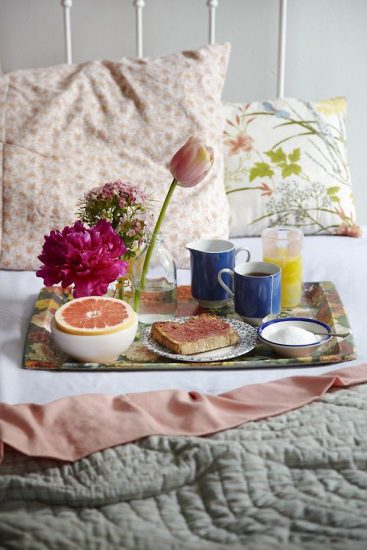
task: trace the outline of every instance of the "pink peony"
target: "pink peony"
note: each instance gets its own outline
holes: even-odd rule
[[[213,165],[214,160],[213,149],[202,144],[200,140],[191,136],[186,143],[178,150],[170,161],[169,168],[178,185],[182,187],[193,187],[203,180]]]
[[[126,246],[120,237],[113,229],[111,223],[105,220],[100,220],[94,227],[86,228],[81,221],[75,222],[73,226],[66,226],[62,231],[54,230],[44,237],[45,240],[41,254],[38,258],[44,265],[36,272],[37,276],[42,277],[46,286],[51,286],[61,282],[63,288],[74,285],[73,295],[75,298],[93,295],[100,296],[106,294],[109,283],[126,274],[128,263],[119,259],[126,251]]]

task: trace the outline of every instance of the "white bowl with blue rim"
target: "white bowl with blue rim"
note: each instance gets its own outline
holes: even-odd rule
[[[331,327],[322,321],[300,317],[288,317],[268,321],[259,326],[257,330],[259,340],[271,347],[274,352],[280,356],[290,358],[311,356],[321,346],[329,342],[332,337],[331,332]],[[299,342],[303,342],[307,337],[302,331],[306,331],[315,335],[314,341],[312,341],[312,335],[309,336],[310,343],[295,343],[294,340],[299,336]],[[292,343],[284,343],[285,336],[291,332],[287,329],[294,327],[298,330],[292,332]]]

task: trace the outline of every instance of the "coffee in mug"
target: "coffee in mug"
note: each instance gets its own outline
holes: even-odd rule
[[[246,262],[238,265],[233,269],[222,269],[218,275],[218,280],[221,286],[225,289],[233,296],[235,311],[248,323],[254,325],[259,325],[267,315],[271,314],[278,315],[281,309],[281,271],[278,265],[264,262]],[[229,275],[232,279],[232,289],[223,280],[223,275]]]

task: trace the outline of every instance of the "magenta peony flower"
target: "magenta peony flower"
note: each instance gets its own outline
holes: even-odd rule
[[[73,226],[66,226],[62,231],[52,230],[49,235],[45,235],[45,240],[41,254],[38,258],[44,265],[36,272],[37,276],[42,277],[46,286],[51,286],[61,282],[63,288],[74,285],[73,297],[77,298],[92,295],[100,296],[106,294],[109,283],[126,274],[128,263],[119,259],[126,251],[126,246],[120,237],[113,229],[111,223],[105,220],[100,220],[94,227],[86,228],[81,221],[75,222]]]
[[[204,145],[198,138],[190,137],[186,143],[177,151],[171,160],[169,166],[172,175],[177,182],[177,184],[183,187],[193,187],[202,181],[212,167],[214,160],[213,149]]]

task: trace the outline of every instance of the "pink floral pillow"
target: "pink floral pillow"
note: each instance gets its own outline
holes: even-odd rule
[[[154,59],[122,59],[118,61],[95,61],[73,66],[63,65],[42,69],[16,71],[0,76],[0,140],[3,172],[0,176],[2,204],[2,237],[0,267],[14,269],[33,269],[38,267],[44,234],[73,222],[79,201],[88,189],[116,179],[129,180],[144,188],[153,201],[156,215],[172,179],[166,165],[174,152],[193,134],[215,149],[215,164],[209,176],[199,185],[191,189],[177,189],[170,204],[162,230],[163,238],[180,266],[187,266],[188,259],[184,244],[199,237],[228,238],[228,207],[223,184],[222,138],[223,124],[221,96],[230,49],[229,45],[214,45],[197,50]]]

